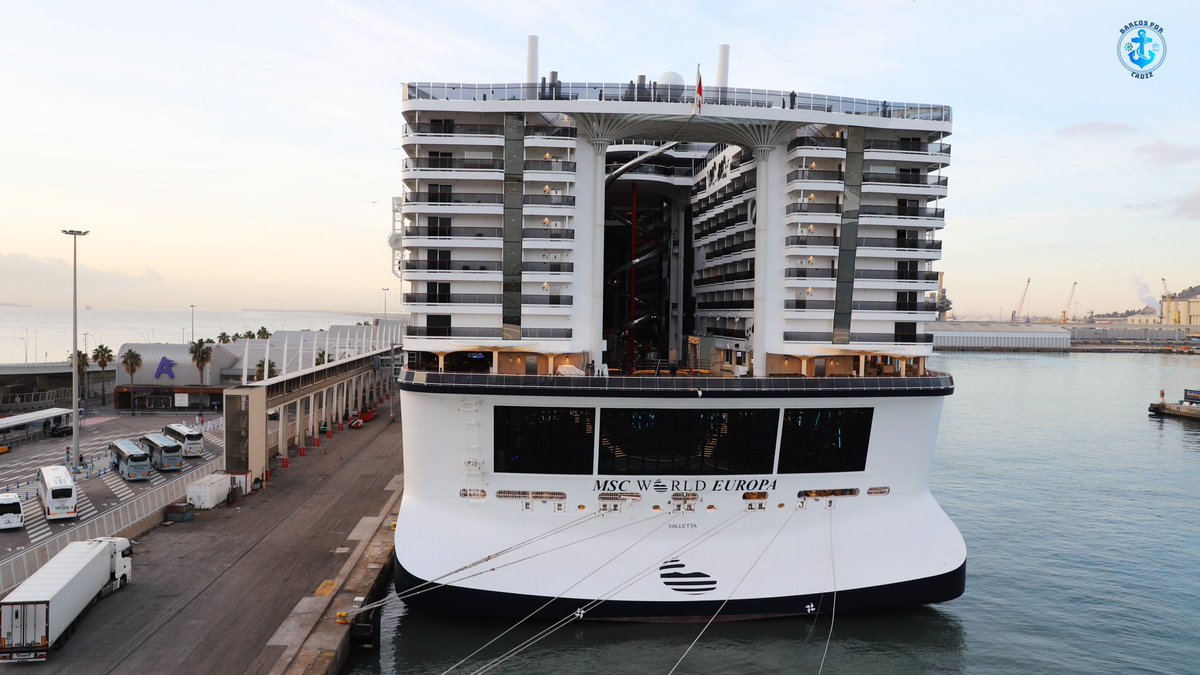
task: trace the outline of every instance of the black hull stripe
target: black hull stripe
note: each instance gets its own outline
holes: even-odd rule
[[[517,618],[536,612],[535,618],[556,620],[569,615],[589,601],[480,590],[434,584],[435,588],[406,599],[406,604],[433,613],[467,616]],[[846,590],[837,592],[837,611],[860,612],[897,609],[949,601],[961,596],[965,589],[966,561],[956,569],[936,576],[872,587]],[[585,619],[657,622],[700,622],[709,620],[721,605],[722,599],[681,602],[607,600],[586,613]],[[717,619],[727,621],[829,613],[833,604],[833,593],[814,594],[734,600],[728,602]],[[427,582],[409,573],[397,560],[393,560],[395,589],[399,594]],[[682,593],[693,589],[675,588]],[[549,605],[537,612],[549,600]]]

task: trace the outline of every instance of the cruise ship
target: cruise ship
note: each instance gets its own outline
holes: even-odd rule
[[[405,486],[395,532],[395,590],[407,604],[437,612],[492,616],[649,621],[731,620],[903,607],[952,600],[965,590],[964,538],[930,493],[930,469],[944,398],[954,391],[950,375],[925,369],[933,345],[922,324],[934,320],[947,180],[951,110],[945,106],[728,86],[728,47],[722,44],[712,83],[671,72],[614,83],[567,81],[554,71],[539,75],[536,37],[530,37],[524,81],[516,84],[407,83],[403,89],[403,193],[393,200],[392,262],[404,288],[406,365],[399,377]]]

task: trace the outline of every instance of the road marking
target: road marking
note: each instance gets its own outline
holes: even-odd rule
[[[332,580],[325,580],[320,584],[315,593],[316,596],[325,597],[330,596],[336,588],[336,581]]]
[[[123,501],[132,497],[134,493],[125,480],[116,472],[112,472],[105,474],[102,478],[103,481],[117,497],[119,501]]]

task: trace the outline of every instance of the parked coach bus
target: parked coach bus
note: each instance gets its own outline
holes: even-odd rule
[[[203,455],[203,437],[201,432],[192,429],[182,424],[170,424],[162,428],[162,434],[181,445],[184,457],[195,457]]]
[[[128,439],[120,439],[110,444],[108,449],[111,457],[111,468],[129,481],[149,479],[151,466],[149,454],[133,441]]]
[[[0,496],[0,529],[4,529],[19,528],[24,526],[22,505],[19,495],[14,493],[2,493]]]
[[[36,482],[36,492],[44,507],[47,520],[77,517],[77,490],[75,482],[67,468],[61,465],[40,467]]]
[[[183,466],[182,449],[179,444],[160,433],[151,433],[143,436],[139,439],[138,443],[143,450],[149,454],[151,465],[159,471],[181,470]]]

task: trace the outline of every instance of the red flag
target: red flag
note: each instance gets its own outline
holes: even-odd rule
[[[694,114],[700,114],[703,101],[703,91],[702,82],[699,64],[697,65],[696,86],[696,92],[694,104]]]

